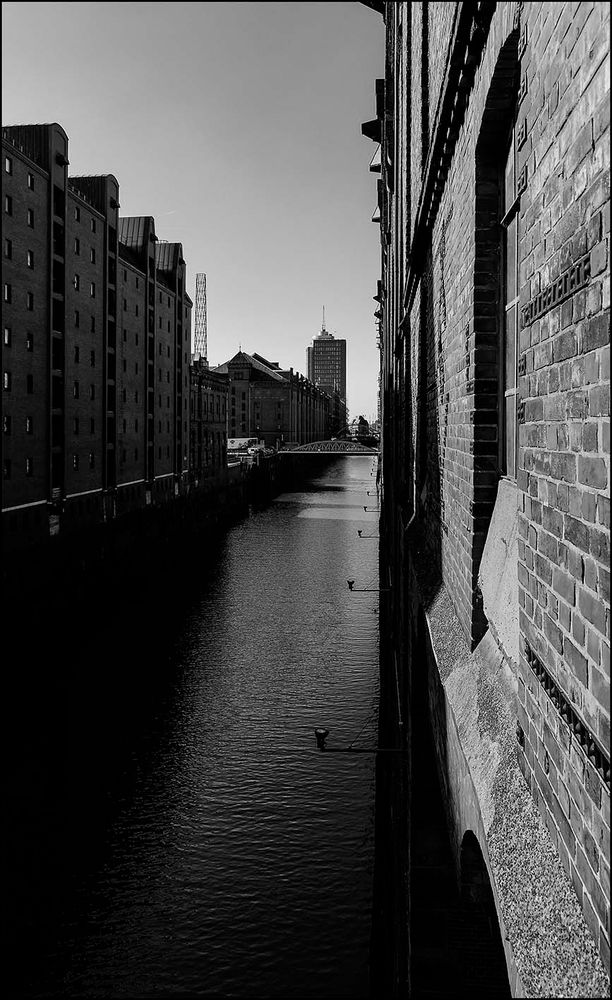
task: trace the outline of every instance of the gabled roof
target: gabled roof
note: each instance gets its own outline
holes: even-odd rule
[[[249,355],[245,352],[239,351],[233,358],[221,365],[216,367],[214,371],[222,373],[227,373],[231,367],[248,366],[265,375],[269,378],[281,382],[288,381],[276,370],[269,367],[253,356]]]

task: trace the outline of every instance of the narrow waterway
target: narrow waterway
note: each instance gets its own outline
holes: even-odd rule
[[[374,754],[318,752],[313,728],[327,727],[329,747],[375,747],[378,689],[378,594],[348,589],[347,578],[358,587],[377,587],[377,546],[376,535],[377,514],[363,512],[373,485],[371,458],[349,458],[313,467],[313,478],[296,493],[284,493],[196,549],[186,542],[174,579],[165,571],[138,594],[124,592],[120,578],[105,607],[67,616],[45,643],[61,643],[61,656],[39,684],[22,675],[22,695],[30,686],[26,738],[16,749],[16,792],[12,802],[15,958],[13,995],[32,997],[367,997],[374,841]],[[189,566],[187,589],[180,561]]]

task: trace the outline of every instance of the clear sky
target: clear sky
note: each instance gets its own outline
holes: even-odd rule
[[[68,133],[71,174],[114,174],[119,182],[122,215],[154,215],[158,238],[182,243],[188,268],[188,289],[194,299],[196,271],[208,274],[208,353],[211,364],[223,363],[240,348],[306,373],[305,349],[320,329],[323,304],[328,331],[347,340],[348,400],[351,417],[376,413],[378,356],[375,345],[374,296],[380,269],[379,231],[371,221],[376,201],[376,176],[367,169],[375,147],[360,134],[360,123],[374,117],[374,80],[384,73],[384,36],[381,16],[358,2],[186,3],[3,3],[3,124],[59,122]]]

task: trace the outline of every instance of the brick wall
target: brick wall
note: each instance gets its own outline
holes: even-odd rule
[[[403,156],[397,118],[384,123],[381,230],[383,289],[382,360],[384,495],[382,526],[391,573],[401,585],[399,554],[406,509],[400,482],[414,490],[416,520],[412,548],[424,554],[431,584],[443,589],[472,648],[478,644],[489,624],[499,643],[501,632],[486,619],[479,588],[479,571],[503,475],[518,503],[518,561],[504,562],[504,572],[518,577],[519,605],[504,611],[522,631],[521,655],[503,652],[518,686],[518,761],[605,963],[609,964],[609,332],[609,16],[606,4],[501,4],[471,11],[464,5],[386,5],[388,92],[409,98],[409,140],[405,160],[388,165]],[[509,239],[502,235],[516,225],[518,237],[517,305],[510,301]],[[516,470],[512,458],[511,418],[514,404],[519,427]],[[514,361],[511,318],[518,313],[517,353]],[[516,404],[507,391],[507,375],[517,376]],[[395,46],[406,47],[406,82]],[[390,599],[401,626],[401,599],[393,592]],[[505,180],[508,149],[517,153]],[[452,59],[446,61],[454,27]]]
[[[5,469],[3,507],[13,507],[47,500],[49,485],[48,451],[49,367],[48,331],[50,323],[48,262],[50,234],[50,176],[31,160],[21,154],[9,143],[3,143],[2,172],[3,212],[3,286],[10,288],[10,301],[3,301],[3,372],[9,376],[10,388],[3,388],[3,417],[9,419],[3,430],[3,458],[10,471]],[[11,215],[6,212],[5,197],[11,198]],[[10,241],[10,258],[7,254],[6,240]],[[32,266],[28,266],[28,253],[32,254]],[[6,160],[10,163],[10,174],[6,169]],[[28,224],[28,211],[33,213]]]
[[[610,822],[609,789],[595,765],[596,758],[559,713],[530,666],[535,656],[608,757],[610,745],[609,673],[610,626],[609,605],[609,13],[604,4],[526,5],[526,46],[520,69],[528,91],[518,114],[527,125],[527,138],[520,157],[528,172],[521,240],[521,305],[525,305],[580,260],[587,258],[591,274],[586,286],[521,329],[520,347],[526,370],[520,384],[525,418],[521,429],[519,589],[521,631],[525,641],[520,668],[519,688],[525,745],[520,762],[581,901],[589,925],[609,963],[609,868]]]
[[[104,488],[105,460],[103,437],[105,414],[105,345],[104,216],[73,192],[68,192],[66,223],[66,327],[65,370],[65,482],[67,496],[81,494]]]
[[[118,413],[117,434],[118,456],[118,484],[130,484],[134,487],[145,480],[146,428],[146,372],[147,366],[146,345],[146,278],[145,273],[122,259],[119,263],[117,333],[117,387]],[[138,490],[133,490],[133,495],[138,495]]]

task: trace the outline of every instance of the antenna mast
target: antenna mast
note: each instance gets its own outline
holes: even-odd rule
[[[196,359],[201,358],[207,364],[207,306],[206,273],[198,273],[196,276],[195,322],[194,354]]]

